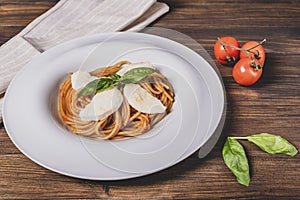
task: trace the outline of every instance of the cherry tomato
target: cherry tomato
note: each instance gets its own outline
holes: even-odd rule
[[[258,81],[262,74],[262,68],[259,68],[258,64],[256,59],[244,58],[242,58],[237,62],[233,68],[232,73],[234,80],[239,84],[245,86],[249,86],[253,84]]]
[[[238,59],[240,51],[236,49],[230,47],[226,45],[234,46],[239,48],[240,46],[236,38],[230,36],[220,38],[220,39],[225,45],[223,45],[217,40],[214,46],[214,51],[215,57],[219,63],[223,64],[230,65],[234,64]]]
[[[253,58],[257,59],[259,65],[260,64],[262,66],[264,65],[266,54],[265,56],[265,51],[262,45],[255,41],[250,41],[246,43],[242,46],[242,49],[248,50],[249,49],[251,49],[250,52],[249,53],[243,52],[245,51],[240,51],[240,58]],[[251,48],[253,48],[252,50]]]

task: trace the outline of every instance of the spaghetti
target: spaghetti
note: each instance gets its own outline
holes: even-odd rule
[[[98,121],[82,121],[79,115],[80,111],[88,104],[91,102],[93,95],[88,95],[77,98],[77,94],[81,91],[77,91],[72,88],[71,78],[71,74],[69,74],[68,79],[61,84],[59,94],[59,104],[58,108],[61,119],[69,130],[76,134],[93,138],[102,139],[113,139],[136,136],[144,133],[149,130],[152,126],[158,122],[168,113],[169,113],[174,101],[174,92],[171,85],[166,78],[160,72],[156,71],[137,83],[153,96],[160,100],[162,104],[166,107],[166,111],[164,113],[152,114],[143,113],[136,110],[131,106],[125,98],[118,110],[106,118]],[[103,68],[99,68],[89,73],[92,75],[99,77],[106,77],[110,74],[117,73],[123,65],[131,63],[127,61],[122,61],[110,66]]]

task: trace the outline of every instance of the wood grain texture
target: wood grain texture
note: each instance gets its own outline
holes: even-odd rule
[[[5,199],[82,198],[92,199],[96,198],[107,199],[195,199],[204,198],[208,199],[227,198],[269,198],[300,199],[300,164],[299,155],[293,158],[281,155],[269,155],[261,151],[255,145],[243,142],[250,160],[251,176],[251,183],[249,187],[244,187],[238,184],[233,176],[224,164],[221,155],[221,150],[227,135],[243,136],[255,133],[264,132],[279,134],[289,140],[299,149],[300,143],[300,0],[263,0],[259,1],[245,0],[164,0],[171,6],[172,11],[151,25],[168,28],[187,34],[204,46],[213,57],[213,44],[218,36],[232,35],[238,38],[242,43],[248,40],[256,40],[269,39],[265,46],[267,53],[267,59],[262,79],[254,86],[247,88],[235,84],[231,76],[231,68],[217,64],[223,78],[227,92],[228,106],[226,123],[220,140],[208,157],[200,161],[195,154],[175,166],[155,174],[130,180],[105,182],[80,180],[60,175],[45,169],[32,162],[16,149],[2,126],[0,130],[0,197]],[[0,0],[0,45],[16,34],[30,22],[57,2],[56,0]]]

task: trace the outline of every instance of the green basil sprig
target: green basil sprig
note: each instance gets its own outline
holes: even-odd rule
[[[96,93],[101,92],[107,89],[112,89],[110,88],[114,87],[115,81],[109,78],[99,78],[101,79],[97,79],[90,82],[78,93],[78,98],[85,95],[95,94]]]
[[[236,177],[238,182],[243,185],[248,186],[250,182],[249,168],[248,161],[245,151],[243,147],[236,139],[229,137],[228,137],[222,151],[223,158],[226,165],[232,172]]]
[[[236,140],[239,139],[247,140],[255,144],[261,149],[266,152],[270,154],[282,154],[291,156],[295,156],[299,151],[289,142],[285,139],[279,136],[267,133],[262,133],[260,134],[256,134],[244,137],[228,137],[226,142],[224,145],[222,152],[223,158],[226,165],[232,172],[236,177],[238,182],[243,185],[248,186],[250,181],[248,161],[243,146]]]
[[[82,96],[87,95],[95,94],[114,87],[121,84],[136,83],[147,77],[149,75],[155,72],[155,70],[151,68],[142,67],[140,68],[136,68],[132,69],[127,72],[122,76],[121,76],[117,74],[109,74],[108,77],[102,78],[97,79],[90,82],[78,93],[78,98]]]
[[[120,79],[121,82],[124,83],[136,83],[140,81],[149,75],[155,72],[156,71],[152,68],[140,67],[142,68],[135,68],[131,70],[130,70],[123,75]]]
[[[115,81],[120,81],[118,80],[122,77],[120,75],[116,74],[110,74],[107,76],[111,78],[111,79]]]
[[[79,92],[78,97],[78,98],[82,96],[96,93],[98,84],[100,81],[100,79],[95,79],[97,80],[94,80],[90,82]]]

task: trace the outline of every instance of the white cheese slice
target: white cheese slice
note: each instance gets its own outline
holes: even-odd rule
[[[97,93],[89,104],[85,106],[85,108],[80,111],[79,115],[82,121],[95,121],[107,118],[110,115],[118,110],[121,105],[123,101],[123,97],[121,93],[117,88],[113,88],[113,89],[102,91],[104,92]]]
[[[75,90],[77,90],[84,87],[90,82],[96,79],[98,79],[98,77],[92,76],[86,71],[78,70],[78,71],[72,74],[71,77],[72,88]]]
[[[130,105],[137,110],[144,113],[153,114],[158,113],[162,113],[166,111],[166,107],[162,104],[160,100],[155,97],[154,97],[139,85],[137,84],[126,84],[124,88],[124,95]]]
[[[137,63],[129,64],[127,65],[117,72],[118,75],[122,76],[128,71],[135,68],[145,67],[146,68],[151,68],[155,69],[153,65],[149,62],[141,62]]]

